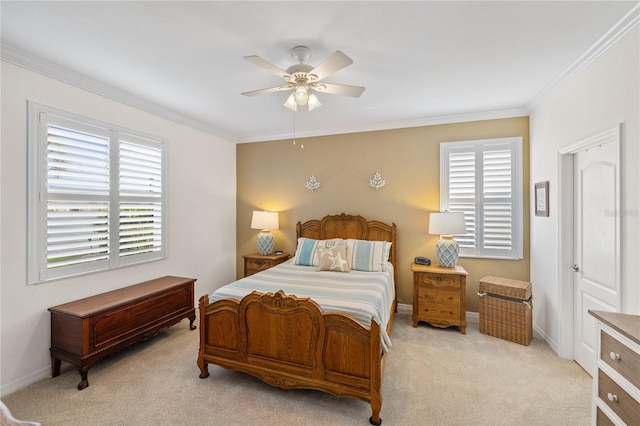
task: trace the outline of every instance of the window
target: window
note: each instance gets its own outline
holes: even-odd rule
[[[522,137],[444,143],[440,144],[440,163],[441,211],[464,212],[467,234],[455,236],[460,248],[460,256],[493,258],[522,259],[523,208],[522,185]]]
[[[163,259],[166,253],[166,161],[166,143],[162,140],[30,102],[29,107],[29,283],[37,283],[64,277],[122,267],[130,264]]]

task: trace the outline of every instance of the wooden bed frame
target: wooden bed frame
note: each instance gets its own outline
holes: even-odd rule
[[[201,372],[199,378],[209,377],[208,363],[250,374],[271,385],[286,389],[303,388],[319,390],[336,396],[357,398],[370,404],[372,412],[370,423],[377,425],[381,424],[380,413],[382,402],[381,388],[386,357],[381,344],[380,325],[372,319],[370,327],[364,327],[346,314],[338,313],[322,313],[317,303],[310,299],[287,295],[281,292],[265,294],[254,292],[239,301],[235,299],[223,299],[210,304],[208,294],[199,299],[200,343],[197,364]],[[396,226],[343,214],[296,224],[296,236],[318,239],[349,238],[392,242],[390,260],[394,266],[394,281],[397,276],[396,253]],[[397,301],[393,301],[387,331],[390,334]]]

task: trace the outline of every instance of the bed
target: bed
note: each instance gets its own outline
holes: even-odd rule
[[[322,306],[310,297],[303,297],[280,290],[268,291],[252,291],[241,298],[233,296],[233,289],[219,291],[229,291],[230,297],[215,298],[215,294],[202,296],[199,301],[200,343],[197,364],[200,370],[200,378],[209,377],[208,363],[250,374],[271,385],[286,389],[303,388],[319,390],[336,396],[357,398],[370,404],[372,413],[369,421],[376,425],[381,424],[380,412],[382,405],[382,381],[387,354],[388,341],[397,304],[396,225],[367,220],[360,215],[327,215],[320,220],[312,220],[296,225],[296,239],[324,240],[344,239],[390,242],[388,249],[389,267],[384,270],[391,275],[391,301],[382,304],[388,312],[372,315],[368,325],[360,314],[341,312]],[[295,269],[296,261],[292,260],[232,284],[246,286],[250,278],[270,282],[273,289],[277,288],[277,281],[287,269]],[[355,280],[367,272],[351,271],[354,273],[322,272],[316,273]]]

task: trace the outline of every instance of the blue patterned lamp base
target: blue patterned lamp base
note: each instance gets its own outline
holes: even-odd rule
[[[257,240],[259,253],[262,255],[269,255],[272,253],[274,246],[274,235],[267,231],[262,231],[258,236]]]
[[[455,267],[457,260],[459,256],[459,247],[456,241],[452,237],[446,236],[442,236],[440,240],[436,244],[436,252],[439,262],[442,267],[452,268]]]

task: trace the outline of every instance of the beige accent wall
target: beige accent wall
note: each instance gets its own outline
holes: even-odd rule
[[[280,230],[273,231],[275,238],[275,248],[293,254],[296,248],[295,227],[297,222],[320,218],[328,214],[359,214],[370,220],[378,220],[389,223],[395,222],[398,228],[398,298],[401,303],[413,304],[411,262],[415,256],[426,256],[436,262],[435,246],[438,236],[428,234],[428,212],[439,211],[439,143],[444,142],[518,136],[523,137],[524,259],[515,261],[461,258],[458,263],[470,273],[467,279],[467,310],[477,312],[478,307],[477,292],[479,279],[486,275],[495,275],[524,280],[529,280],[529,216],[530,212],[529,169],[529,120],[527,116],[507,119],[491,120],[309,138],[304,138],[304,149],[300,148],[301,139],[295,145],[289,140],[241,144],[237,146],[237,274],[240,278],[243,273],[242,254],[257,252],[256,238],[259,232],[250,228],[252,210],[280,211]],[[367,184],[376,170],[386,181],[386,186],[376,191]],[[321,184],[320,189],[312,192],[304,187],[311,175],[315,175]]]

